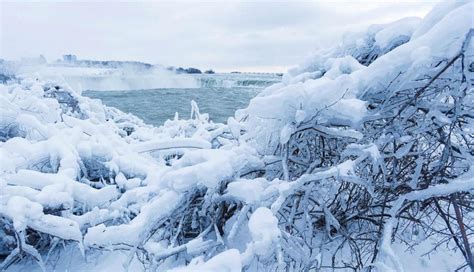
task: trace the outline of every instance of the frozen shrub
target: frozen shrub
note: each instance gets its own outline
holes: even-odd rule
[[[264,90],[224,125],[212,123],[193,101],[190,120],[174,119],[157,128],[145,125],[137,118],[78,95],[68,89],[42,82],[23,81],[19,84],[0,86],[1,112],[9,123],[17,124],[25,134],[3,131],[0,154],[10,159],[0,165],[0,233],[5,244],[0,246],[2,270],[33,260],[44,270],[56,265],[47,257],[67,251],[57,244],[64,243],[68,249],[86,256],[114,256],[115,251],[126,252],[125,268],[139,261],[145,270],[286,271],[312,271],[351,270],[403,271],[407,265],[417,270],[416,264],[402,258],[405,251],[422,249],[429,254],[450,254],[449,269],[468,269],[473,267],[471,247],[473,217],[474,163],[472,59],[472,2],[446,2],[437,7],[424,20],[409,19],[370,28],[360,41],[349,40],[312,58],[286,75],[281,82]]]

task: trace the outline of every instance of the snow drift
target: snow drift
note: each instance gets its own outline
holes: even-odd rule
[[[126,268],[165,271],[276,271],[360,270],[397,271],[439,268],[439,262],[430,264],[426,259],[435,256],[449,270],[474,268],[470,243],[473,233],[472,193],[474,189],[473,84],[472,3],[445,2],[439,5],[423,20],[409,19],[370,28],[364,33],[349,36],[339,45],[318,53],[285,75],[282,82],[267,88],[225,124],[211,123],[193,102],[191,120],[170,120],[158,128],[148,126],[135,117],[81,96],[67,87],[48,82],[24,79],[18,84],[0,85],[0,152],[2,160],[0,167],[0,242],[1,269],[86,269],[117,266],[118,261]],[[63,256],[74,260],[68,265]],[[116,259],[117,252],[126,254]],[[405,254],[411,249],[417,254]]]

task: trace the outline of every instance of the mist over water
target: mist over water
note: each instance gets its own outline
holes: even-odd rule
[[[159,88],[199,88],[200,84],[199,80],[191,75],[183,74],[178,74],[167,70],[162,67],[156,67],[144,69],[138,69],[125,64],[118,68],[110,67],[78,66],[72,66],[48,65],[28,65],[20,62],[14,74],[30,76],[32,75],[36,78],[47,81],[52,81],[63,84],[76,91],[91,90],[104,90],[109,91],[132,90],[139,90]]]

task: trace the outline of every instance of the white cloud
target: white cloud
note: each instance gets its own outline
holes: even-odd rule
[[[317,46],[325,46],[335,41],[345,30],[356,30],[376,22],[387,22],[406,16],[423,15],[435,4],[431,2],[364,2],[360,1],[342,2],[248,2],[153,2],[36,2],[1,2],[1,38],[0,57],[11,59],[42,54],[51,59],[57,58],[66,53],[75,53],[81,58],[135,60],[179,66],[193,66],[205,69],[230,70],[245,69],[249,70],[278,69],[296,64]]]

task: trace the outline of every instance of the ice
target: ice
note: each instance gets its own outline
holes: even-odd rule
[[[7,204],[4,208],[6,213],[11,216],[13,220],[13,224],[16,230],[24,230],[26,227],[30,218],[33,220],[41,216],[43,208],[40,204],[33,202],[29,201],[25,198],[15,196],[15,197],[10,198]]]
[[[298,110],[297,109],[295,116],[295,120],[298,124],[304,121],[306,117],[306,113],[304,111]]]
[[[175,272],[190,272],[195,271],[224,272],[235,272],[242,271],[242,267],[240,259],[240,253],[235,249],[230,249],[219,254],[215,256],[209,260],[204,262],[200,259],[194,259],[188,266],[184,267],[176,268],[169,271]]]
[[[436,25],[448,14],[457,8],[468,3],[464,1],[448,0],[441,2],[437,5],[427,14],[413,34],[413,38],[417,38],[427,33],[432,27]],[[470,8],[466,7],[468,9]]]
[[[243,201],[249,204],[258,204],[261,199],[263,192],[268,185],[267,181],[264,179],[252,179],[254,180],[240,179],[242,180],[237,180],[229,184],[227,188],[227,195],[234,197]]]
[[[239,124],[233,117],[229,117],[227,121],[227,124],[234,138],[238,139],[240,136],[241,128]]]
[[[213,146],[208,141],[204,141],[200,139],[188,139],[190,138],[180,139],[174,138],[167,141],[165,140],[150,141],[141,143],[134,144],[132,147],[135,151],[139,153],[159,151],[163,150],[176,149],[209,149]]]
[[[287,124],[281,129],[280,134],[280,144],[284,144],[288,142],[291,136],[296,130],[296,128],[294,124]]]
[[[373,26],[361,33],[346,35],[340,44],[317,52],[285,75],[282,81],[264,90],[225,124],[211,122],[193,100],[190,118],[169,120],[159,127],[148,126],[136,117],[82,96],[67,84],[71,78],[90,84],[85,78],[97,78],[108,87],[134,87],[140,75],[111,74],[114,82],[103,82],[105,70],[74,69],[62,71],[66,80],[52,81],[56,70],[43,70],[43,77],[27,78],[27,70],[18,81],[0,85],[0,224],[2,262],[0,269],[29,270],[31,258],[47,270],[92,270],[123,269],[167,271],[230,271],[321,270],[331,266],[362,269],[372,265],[379,271],[399,271],[416,269],[422,255],[419,250],[434,250],[422,242],[426,237],[440,245],[437,250],[458,256],[442,264],[452,270],[467,262],[459,249],[467,247],[451,239],[471,239],[473,231],[460,228],[470,224],[469,199],[474,189],[472,147],[472,91],[466,81],[465,40],[472,26],[472,3],[446,2],[440,4],[424,19],[408,18],[390,24]],[[415,249],[416,262],[406,257],[406,249]],[[231,84],[225,79],[212,83],[206,78],[206,84]],[[447,233],[445,214],[453,233]],[[87,258],[78,261],[79,251]],[[72,258],[69,265],[62,260]],[[59,257],[58,267],[53,260]]]
[[[391,242],[395,219],[394,218],[397,213],[402,207],[404,200],[424,200],[436,196],[442,196],[451,194],[457,192],[466,192],[474,190],[474,168],[472,168],[460,177],[452,181],[448,184],[439,184],[423,190],[415,191],[403,195],[398,199],[390,210],[391,218],[385,222],[381,248],[381,252],[375,265],[382,271],[404,271],[402,262],[399,256],[395,252]]]
[[[160,180],[175,190],[180,191],[188,190],[197,184],[204,185],[209,188],[214,188],[219,185],[219,182],[232,177],[238,173],[243,173],[261,168],[262,164],[258,157],[254,156],[252,149],[247,146],[235,147],[229,150],[208,150],[204,151],[198,150],[187,152],[182,159],[172,166],[177,170],[165,173]]]
[[[84,244],[90,246],[120,246],[122,243],[132,247],[138,245],[142,242],[158,221],[162,220],[162,217],[169,216],[179,203],[181,198],[173,191],[163,191],[163,192],[141,209],[139,215],[132,220],[129,224],[125,224],[118,226],[113,226],[107,227],[102,224],[89,228],[87,233],[84,237]],[[124,235],[125,232],[128,235]]]
[[[325,73],[324,76],[331,79],[335,79],[342,75],[350,74],[357,70],[365,68],[365,66],[361,65],[356,59],[351,56],[346,56],[342,58],[329,58],[324,64]]]
[[[409,69],[412,64],[415,70],[419,65],[419,61],[414,62],[401,56],[410,56],[417,49],[423,61],[441,58],[452,58],[460,49],[467,32],[472,26],[472,21],[470,17],[468,3],[451,11],[451,14],[441,17],[439,22],[417,38],[408,43],[402,44],[374,60],[368,67],[362,67],[351,55],[340,58],[327,57],[328,53],[324,52],[313,59],[308,60],[298,68],[289,71],[283,80],[285,84],[268,88],[255,98],[251,100],[247,108],[238,113],[242,116],[246,116],[246,121],[242,122],[244,127],[250,131],[256,132],[250,136],[259,143],[269,142],[273,144],[259,146],[267,146],[270,151],[275,148],[274,144],[285,142],[288,133],[274,133],[278,131],[288,131],[288,126],[296,122],[295,118],[297,110],[305,112],[308,120],[316,116],[322,121],[332,125],[337,124],[357,126],[366,114],[366,103],[359,98],[368,94],[369,90],[376,89],[389,78],[395,78],[398,72]],[[311,72],[321,72],[322,76],[315,79],[301,79],[296,82],[291,80],[301,74]],[[386,29],[388,38],[394,36],[390,34],[397,24],[377,27],[377,29]],[[408,19],[397,23],[407,25],[411,29],[417,20]],[[333,54],[338,55],[341,49],[335,48]],[[425,25],[425,20],[419,24]]]
[[[14,227],[18,232],[23,231],[28,227],[36,230],[40,232],[46,232],[65,240],[74,240],[82,243],[82,234],[77,223],[71,220],[61,217],[47,214],[43,214],[43,207],[39,203],[33,202],[23,197],[17,196],[12,196],[5,205],[0,206],[0,211],[12,219]]]
[[[392,23],[387,26],[375,34],[375,42],[378,46],[384,50],[389,50],[397,45],[397,43],[404,43],[408,41],[413,34],[413,33],[417,28],[419,24],[422,20],[416,17],[408,17]]]
[[[257,255],[264,255],[268,253],[272,248],[272,244],[276,242],[280,238],[281,232],[278,226],[278,219],[275,217],[270,209],[264,207],[260,207],[253,212],[249,220],[248,225],[253,241],[252,248]]]
[[[60,191],[65,191],[72,195],[76,201],[78,201],[90,207],[95,207],[108,202],[118,196],[115,186],[107,186],[100,189],[95,189],[81,183],[76,182],[66,176],[57,174],[44,173],[28,170],[20,170],[18,173],[7,177],[7,183],[12,185],[21,186],[27,186],[31,188],[45,190],[49,186],[55,186],[53,185],[61,186]]]

